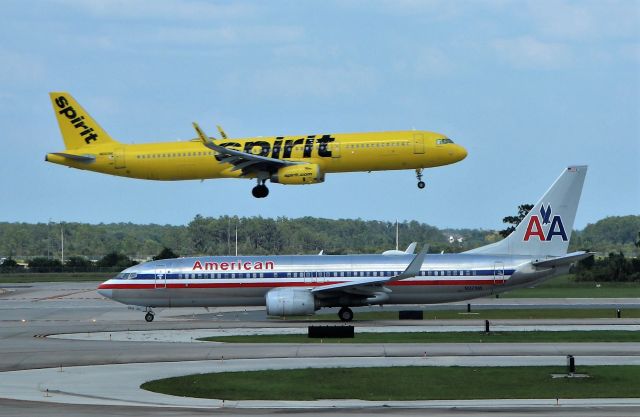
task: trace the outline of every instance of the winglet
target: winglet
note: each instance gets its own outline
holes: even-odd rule
[[[425,245],[420,253],[416,255],[404,271],[398,275],[391,277],[388,281],[396,281],[404,279],[413,277],[419,275],[420,271],[428,250],[429,246]]]
[[[196,122],[193,122],[192,124],[198,135],[198,136],[202,142],[206,145],[211,142],[211,140],[203,131]]]
[[[220,125],[216,125],[217,128],[222,138],[226,140],[228,138],[227,135]]]

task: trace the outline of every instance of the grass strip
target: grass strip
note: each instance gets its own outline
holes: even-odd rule
[[[492,332],[488,334],[479,332],[418,332],[396,333],[392,332],[386,333],[357,333],[357,328],[354,338],[337,339],[331,338],[327,339],[309,338],[306,334],[286,335],[219,336],[199,339],[199,340],[232,343],[369,343],[552,343],[556,342],[561,343],[634,342],[640,342],[640,332],[632,331],[540,331],[514,332]]]
[[[458,319],[463,320],[508,319],[569,319],[592,318],[616,318],[616,309],[590,308],[541,308],[495,309],[473,309],[472,303],[472,314],[468,314],[462,305],[459,310],[424,310],[424,320]],[[355,312],[355,321],[374,320],[398,320],[398,311],[382,310],[384,311],[375,311]],[[296,318],[307,320],[338,321],[338,316],[334,313],[324,313],[311,316],[301,316]],[[627,318],[640,318],[640,308],[622,308],[620,317]],[[287,317],[290,319],[295,317]]]
[[[384,401],[401,400],[480,399],[511,398],[615,398],[640,396],[640,366],[578,366],[578,372],[588,374],[590,378],[572,378],[552,379],[550,373],[565,373],[564,367],[389,367],[310,369],[216,373],[194,375],[151,381],[143,384],[141,388],[151,391],[178,396],[232,400],[288,400],[355,399]]]

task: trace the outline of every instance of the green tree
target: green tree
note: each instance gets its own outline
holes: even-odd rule
[[[119,253],[114,251],[109,253],[102,258],[97,262],[97,266],[102,267],[109,268],[113,268],[124,269],[128,267],[136,264],[136,262],[131,260],[128,256]]]
[[[179,255],[173,252],[170,248],[164,247],[161,252],[152,258],[154,260],[170,259],[179,257]]]
[[[22,269],[22,266],[18,264],[15,260],[11,258],[6,258],[0,265],[0,272],[14,272],[18,270]]]
[[[60,261],[56,259],[50,259],[42,257],[37,257],[30,260],[28,264],[28,268],[33,272],[60,272],[62,269],[62,265]]]
[[[70,256],[65,262],[65,267],[77,272],[82,272],[90,270],[93,264],[86,258],[82,256]]]
[[[518,206],[518,214],[515,216],[507,216],[503,218],[503,223],[509,224],[513,225],[504,229],[499,232],[501,236],[506,238],[508,236],[514,231],[517,226],[526,216],[533,207],[533,204],[522,204]]]

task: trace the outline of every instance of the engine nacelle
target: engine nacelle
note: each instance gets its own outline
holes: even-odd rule
[[[281,168],[274,174],[270,178],[271,182],[292,185],[315,184],[324,182],[324,174],[320,169],[319,164],[300,164],[296,165],[292,165]]]
[[[306,315],[314,314],[316,307],[315,298],[309,289],[293,288],[275,288],[266,293],[266,300],[267,314],[271,316]]]

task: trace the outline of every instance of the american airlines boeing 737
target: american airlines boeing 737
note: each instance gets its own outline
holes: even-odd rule
[[[414,256],[412,247],[404,253],[397,251],[380,255],[308,255],[286,256],[205,256],[153,261],[131,267],[99,286],[98,291],[101,295],[128,305],[138,306],[146,310],[146,321],[154,320],[153,308],[173,307],[266,306],[267,314],[273,316],[312,315],[322,307],[340,307],[339,318],[344,321],[353,320],[353,312],[350,307],[371,305],[443,303],[492,295],[518,288],[531,286],[556,275],[566,273],[571,264],[592,255],[583,251],[567,253],[577,208],[587,170],[587,166],[569,166],[564,171],[511,234],[501,241],[462,253],[426,255],[424,250]]]

